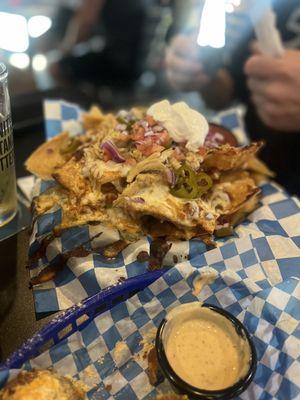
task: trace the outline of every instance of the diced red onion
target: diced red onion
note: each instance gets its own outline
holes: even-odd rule
[[[164,130],[164,128],[162,126],[158,125],[157,125],[153,127],[153,131],[156,132],[160,132]]]
[[[140,121],[140,126],[141,126],[146,130],[147,129],[149,125],[147,121],[143,120]]]
[[[146,131],[144,135],[146,137],[153,136],[156,134],[151,130],[147,131]]]
[[[175,186],[176,182],[176,177],[174,171],[168,168],[167,167],[166,174],[167,180],[171,187],[173,188]]]
[[[100,146],[102,150],[106,150],[110,155],[113,161],[117,162],[118,163],[122,163],[126,161],[124,157],[120,155],[120,154],[116,146],[110,141],[107,141],[103,143]]]
[[[121,131],[125,131],[127,127],[126,124],[118,124],[116,127],[117,130]]]

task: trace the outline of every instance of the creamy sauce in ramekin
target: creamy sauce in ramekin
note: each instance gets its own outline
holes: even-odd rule
[[[170,365],[174,371],[182,380],[195,387],[206,390],[221,390],[232,386],[245,376],[249,370],[251,356],[249,344],[247,340],[238,335],[232,323],[224,316],[206,307],[202,307],[201,303],[195,302],[182,305],[172,310],[167,316],[167,321],[163,337],[163,343],[167,358]]]

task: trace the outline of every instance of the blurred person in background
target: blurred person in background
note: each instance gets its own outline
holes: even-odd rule
[[[145,16],[143,0],[83,0],[68,22],[64,36],[58,48],[62,56],[61,60],[51,66],[52,75],[60,82],[67,82],[82,81],[89,82],[95,85],[128,86],[139,77],[139,49],[142,36],[142,30]],[[73,51],[75,46],[90,39],[96,33],[101,33],[104,40],[104,46],[102,50],[88,52],[82,55],[74,56]]]
[[[286,50],[282,58],[275,58],[262,54],[255,40],[254,34],[248,16],[238,11],[231,14],[227,14],[226,41],[222,59],[217,68],[211,68],[211,62],[207,57],[207,48],[200,48],[196,42],[196,32],[184,32],[173,34],[166,52],[166,71],[169,82],[176,90],[185,91],[198,91],[208,106],[215,109],[219,109],[229,106],[233,100],[240,100],[247,105],[246,126],[252,140],[266,140],[266,145],[262,152],[261,156],[276,173],[278,181],[292,193],[300,195],[300,159],[299,154],[300,142],[300,0],[273,0],[273,7],[277,17],[277,26],[281,34]],[[217,61],[220,50],[210,49],[210,55]],[[202,13],[198,10],[198,22]]]

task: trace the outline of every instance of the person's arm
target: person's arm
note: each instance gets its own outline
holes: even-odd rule
[[[256,54],[249,58],[245,65],[245,72],[248,78],[247,82],[251,93],[251,98],[262,121],[269,127],[280,131],[293,132],[300,132],[300,50],[286,50],[283,56],[279,58],[274,58],[266,55]]]
[[[167,77],[171,86],[178,90],[185,91],[198,91],[202,96],[209,107],[216,109],[220,109],[226,107],[234,98],[234,82],[229,72],[224,68],[219,69],[213,76],[209,75],[205,70],[205,68],[201,62],[201,50],[196,43],[196,38],[191,35],[177,35],[171,42],[167,50],[165,59],[166,65],[166,71]]]
[[[99,16],[105,4],[106,0],[83,0],[83,1],[80,7],[76,12],[74,16],[71,20],[67,28],[65,36],[62,42],[61,49],[64,53],[68,53],[76,44],[86,40],[89,38],[95,26],[99,19]]]

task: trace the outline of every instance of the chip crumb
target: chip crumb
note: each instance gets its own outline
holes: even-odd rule
[[[102,356],[96,361],[99,365],[103,364],[104,360],[104,356]]]
[[[86,393],[91,389],[88,385],[87,385],[80,379],[74,379],[71,375],[67,374],[69,375],[65,375],[65,379],[66,378],[71,381],[74,386],[80,391]]]
[[[113,351],[113,356],[117,364],[121,363],[124,357],[128,352],[128,347],[125,341],[117,341]]]
[[[198,275],[193,281],[193,285],[194,291],[193,289],[192,293],[194,296],[198,296],[201,292],[204,287],[214,282],[217,277],[217,273],[214,269],[210,268],[207,268]]]

